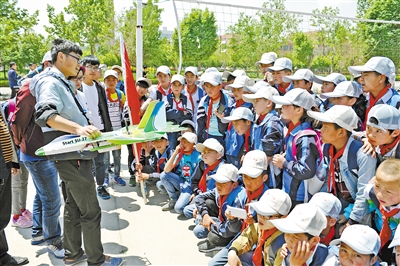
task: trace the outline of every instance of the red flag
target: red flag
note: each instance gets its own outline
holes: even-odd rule
[[[139,99],[136,88],[136,85],[131,69],[127,51],[122,35],[121,34],[120,41],[121,62],[124,74],[125,91],[127,99],[127,104],[128,104],[131,123],[133,125],[139,124],[140,120],[140,104]]]

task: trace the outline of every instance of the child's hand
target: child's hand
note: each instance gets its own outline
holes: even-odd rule
[[[288,254],[287,244],[285,243],[284,243],[281,248],[280,256],[283,258],[286,258]]]
[[[247,214],[247,219],[246,217],[245,222],[249,225],[254,224],[255,223],[255,219],[254,221],[252,214]]]
[[[362,147],[362,149],[367,155],[370,154],[371,154],[372,159],[373,158],[377,158],[376,157],[375,147],[368,141],[368,138],[362,138],[362,142],[364,143]]]
[[[140,163],[136,163],[136,166],[135,167],[137,171],[141,171],[143,168],[142,164]]]
[[[344,215],[340,215],[338,222],[340,224],[345,224],[347,221],[346,217]]]
[[[179,145],[177,145],[174,152],[177,154],[180,152],[181,152],[182,147],[181,147],[180,143]]]
[[[192,201],[195,197],[197,195],[193,194],[190,196],[189,202],[193,202]]]
[[[195,220],[198,213],[198,211],[196,207],[193,211],[193,218],[195,218]]]
[[[272,158],[272,163],[273,161],[274,166],[281,168],[283,167],[283,164],[285,160],[285,157],[283,155],[279,154],[275,154]]]
[[[309,243],[306,241],[299,241],[297,245],[294,248],[294,250],[290,257],[289,261],[291,266],[302,266],[312,254],[313,252],[310,247]]]
[[[230,215],[230,213],[227,209],[225,212],[225,216],[230,220],[233,220],[237,217]]]
[[[221,114],[217,112],[217,107],[214,111],[214,114],[220,119],[224,118],[224,112]]]
[[[238,256],[234,250],[230,250],[228,254],[228,262],[224,265],[227,266],[238,266],[242,265],[242,264]]]
[[[207,214],[206,213],[203,217],[202,222],[200,224],[202,225],[210,231],[211,229],[211,224],[216,224],[211,217]]]
[[[149,179],[149,174],[143,173],[139,174],[138,173],[137,181],[139,181],[139,182],[143,180],[143,181]]]

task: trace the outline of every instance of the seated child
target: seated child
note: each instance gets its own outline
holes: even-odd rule
[[[201,194],[196,197],[195,202],[198,215],[202,217],[201,222],[194,228],[193,232],[197,238],[202,239],[207,238],[204,242],[198,246],[200,252],[209,252],[221,249],[228,244],[237,233],[238,232],[231,232],[229,226],[227,217],[225,214],[228,206],[237,207],[241,208],[241,201],[238,194],[244,189],[242,186],[238,185],[238,170],[233,164],[223,164],[218,169],[215,175],[211,176],[216,182],[216,188]]]
[[[352,225],[346,228],[345,228],[340,238],[332,241],[329,248],[333,255],[326,259],[323,266],[351,266],[355,265],[360,266],[378,266],[379,264],[377,255],[380,247],[380,240],[378,235],[371,227],[364,225]]]
[[[185,120],[181,122],[180,126],[186,128],[186,130],[181,130],[181,134],[182,136],[185,132],[189,132],[196,133],[195,129],[195,125],[193,121],[189,120]]]
[[[241,265],[271,265],[278,264],[282,260],[279,254],[279,250],[285,242],[283,234],[269,222],[272,220],[285,218],[291,209],[291,201],[289,195],[280,189],[270,189],[264,193],[258,202],[250,203],[250,206],[256,211],[258,223],[254,223],[254,226],[250,226],[245,229],[238,238],[235,239],[229,249],[227,265],[232,266]]]
[[[157,164],[155,152],[155,151],[152,140],[147,142],[143,142],[139,161],[143,168],[142,168],[141,172],[149,174],[155,172],[156,172],[156,164]],[[129,182],[129,186],[134,187],[136,186],[136,173],[137,171],[135,166],[136,164],[136,158],[134,158],[131,165],[130,170],[132,172],[131,175]],[[127,147],[132,146],[133,145],[127,145],[129,146]],[[131,147],[130,150],[134,149]]]
[[[160,176],[160,181],[167,192],[170,198],[169,202],[162,207],[162,211],[167,211],[175,208],[177,213],[182,213],[184,208],[189,202],[190,197],[192,193],[190,186],[191,181],[190,179],[201,158],[200,154],[194,147],[197,142],[197,137],[194,133],[186,132],[180,138],[180,143],[176,148],[171,157],[165,165],[164,170]]]
[[[392,258],[393,249],[388,247],[396,229],[400,221],[400,159],[393,159],[386,159],[378,168],[375,175],[375,179],[373,184],[369,184],[365,187],[364,194],[368,201],[369,207],[369,212],[373,212],[373,228],[376,229],[379,234],[381,242],[379,257],[390,265]]]
[[[390,245],[389,244],[389,248],[395,248],[395,261],[396,265],[400,265],[400,225],[398,225],[395,235]]]
[[[320,244],[320,233],[326,228],[327,222],[325,215],[318,207],[309,203],[297,205],[293,210],[286,218],[271,220],[270,221],[277,229],[284,233],[284,235],[288,250],[288,254],[284,259],[282,265],[297,265],[320,266],[325,260],[328,254],[328,248],[324,245]]]
[[[193,203],[184,208],[183,212],[186,217],[191,218],[193,217],[193,212],[195,208],[194,200],[196,196],[207,191],[215,189],[215,180],[208,177],[215,174],[218,169],[220,165],[224,164],[224,160],[222,158],[224,155],[224,148],[216,139],[210,138],[201,143],[196,145],[196,150],[201,153],[202,160],[199,163],[195,169],[191,177],[191,188],[192,194],[188,201]]]

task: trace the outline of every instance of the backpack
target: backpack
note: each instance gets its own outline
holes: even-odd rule
[[[2,108],[4,113],[6,122],[7,122],[9,127],[10,127],[14,119],[14,117],[16,110],[16,98],[13,98],[8,100],[2,104]]]
[[[322,167],[327,167],[323,165],[323,158],[322,143],[320,135],[320,132],[316,132],[310,128],[301,131],[296,134],[293,140],[292,150],[292,154],[294,159],[297,160],[296,153],[297,153],[297,149],[296,145],[297,141],[300,137],[307,136],[314,136],[316,142],[316,146],[318,150],[319,154],[319,157],[317,165],[317,170],[315,175],[310,179],[304,180],[305,186],[305,187],[308,193],[307,193],[305,193],[305,202],[308,202],[308,194],[309,192],[312,196],[313,195],[321,190],[322,187],[325,182],[325,176],[323,180],[320,180],[317,175],[318,170]]]

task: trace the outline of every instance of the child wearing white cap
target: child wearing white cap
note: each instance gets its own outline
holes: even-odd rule
[[[381,244],[379,253],[379,257],[390,265],[392,261],[393,248],[388,247],[393,236],[400,221],[400,159],[391,158],[384,161],[378,168],[375,175],[375,179],[373,184],[369,184],[365,187],[364,194],[368,201],[369,206],[368,211],[373,213],[373,225],[379,233]]]
[[[292,61],[288,58],[282,57],[284,58],[279,58],[275,61],[273,66],[267,68],[266,71],[270,71],[272,72],[273,80],[274,78],[275,87],[280,95],[283,95],[294,88],[293,83],[291,82],[284,82],[283,77],[291,75],[292,71]]]
[[[202,218],[201,222],[193,229],[193,232],[198,239],[207,239],[198,246],[200,252],[209,252],[221,249],[225,246],[236,236],[237,232],[231,232],[231,231],[228,225],[228,219],[225,213],[228,206],[241,208],[241,201],[239,197],[239,194],[244,188],[238,184],[238,170],[233,164],[223,164],[218,169],[215,175],[210,176],[216,181],[216,186],[214,189],[201,194],[196,197],[195,201],[197,212]]]
[[[254,120],[254,116],[250,109],[245,107],[239,107],[234,110],[230,116],[222,118],[221,121],[224,123],[229,123],[228,130],[226,138],[226,150],[225,154],[227,162],[231,163],[237,167],[240,167],[242,158],[244,154],[250,151],[252,142],[251,137],[251,130]]]
[[[202,143],[198,143],[195,147],[197,151],[201,153],[202,160],[199,163],[195,169],[191,177],[191,195],[189,199],[192,203],[184,208],[183,213],[186,217],[191,218],[195,216],[193,216],[195,205],[193,201],[197,195],[213,189],[215,188],[215,180],[208,177],[214,175],[220,166],[224,164],[224,160],[222,159],[224,155],[224,149],[222,145],[215,138],[210,138]]]
[[[313,80],[315,83],[323,85],[321,87],[321,91],[322,93],[326,93],[334,91],[335,87],[339,84],[344,81],[347,81],[347,78],[343,75],[339,73],[332,73],[325,77],[314,75]],[[329,109],[332,105],[331,101],[328,99],[324,100],[319,107],[320,112],[324,112]]]
[[[312,117],[322,122],[321,137],[324,144],[323,148],[324,162],[328,165],[326,178],[327,182],[327,192],[334,193],[341,201],[343,209],[341,213],[350,213],[346,219],[348,219],[346,226],[356,223],[362,223],[366,217],[368,207],[364,193],[364,188],[373,177],[376,169],[376,159],[365,153],[361,148],[363,143],[357,140],[352,137],[352,132],[357,126],[358,118],[352,107],[341,105],[335,105],[324,113],[309,111],[308,114]],[[342,224],[346,222],[341,220]]]
[[[174,75],[171,80],[171,84],[172,92],[167,95],[166,102],[166,117],[167,121],[173,122],[175,124],[179,125],[182,121],[187,120],[192,120],[193,109],[192,105],[187,96],[182,93],[184,88],[185,80],[182,75]],[[175,149],[177,142],[178,132],[168,133],[169,143],[171,149]]]
[[[287,217],[282,219],[270,220],[271,223],[279,230],[283,232],[289,253],[284,259],[282,265],[297,265],[320,266],[325,260],[328,254],[328,248],[324,245],[320,245],[320,233],[326,228],[327,222],[326,217],[319,207],[309,203],[297,205]]]
[[[191,103],[193,112],[192,121],[196,124],[197,119],[197,115],[199,104],[200,101],[205,94],[204,90],[199,86],[196,83],[199,77],[198,76],[198,72],[197,67],[190,66],[185,69],[184,73],[186,84],[184,89],[182,93],[186,95]]]
[[[160,180],[167,192],[170,198],[169,202],[162,207],[162,211],[167,211],[175,208],[176,212],[180,214],[182,213],[184,208],[189,202],[190,197],[192,193],[190,186],[190,179],[201,158],[200,154],[194,147],[197,142],[197,137],[195,133],[187,132],[180,137],[180,143],[176,148],[171,157],[167,162],[160,176]]]
[[[263,75],[264,76],[263,81],[267,82],[272,86],[274,86],[274,80],[271,72],[266,70],[267,68],[272,67],[277,59],[278,58],[276,53],[274,52],[267,52],[269,53],[264,53],[261,58],[255,65],[260,67],[260,69]]]
[[[331,242],[330,251],[330,255],[322,265],[325,266],[351,266],[355,265],[360,266],[379,266],[380,264],[378,260],[378,254],[380,246],[380,240],[378,235],[371,227],[364,225],[351,225],[344,230],[340,238]]]
[[[400,223],[397,227],[395,235],[390,245],[389,244],[389,248],[394,248],[395,250],[395,263],[398,265],[400,265]]]
[[[319,138],[314,129],[310,118],[307,114],[307,110],[311,109],[315,102],[314,97],[305,90],[296,88],[287,93],[283,96],[273,96],[271,101],[282,105],[282,118],[290,121],[287,126],[288,130],[284,139],[285,143],[285,154],[275,154],[272,159],[273,164],[277,167],[283,169],[282,183],[282,187],[285,192],[289,194],[292,200],[293,207],[298,204],[305,202],[311,197],[311,193],[319,192],[318,188],[312,191],[308,185],[311,180],[316,174],[316,170],[319,162],[322,156],[320,150],[321,150]]]
[[[281,265],[282,258],[279,255],[279,250],[285,242],[283,234],[269,222],[272,220],[285,218],[291,209],[291,201],[288,194],[279,189],[270,189],[264,193],[258,202],[250,203],[250,207],[256,210],[258,222],[252,226],[245,229],[238,238],[233,241],[229,249],[227,265],[239,265],[240,263],[244,265]]]
[[[156,71],[156,77],[158,81],[158,84],[151,87],[150,86],[149,98],[146,103],[146,105],[153,100],[166,101],[166,99],[167,95],[171,93],[172,91],[170,82],[171,74],[170,70],[168,66],[159,66]]]

